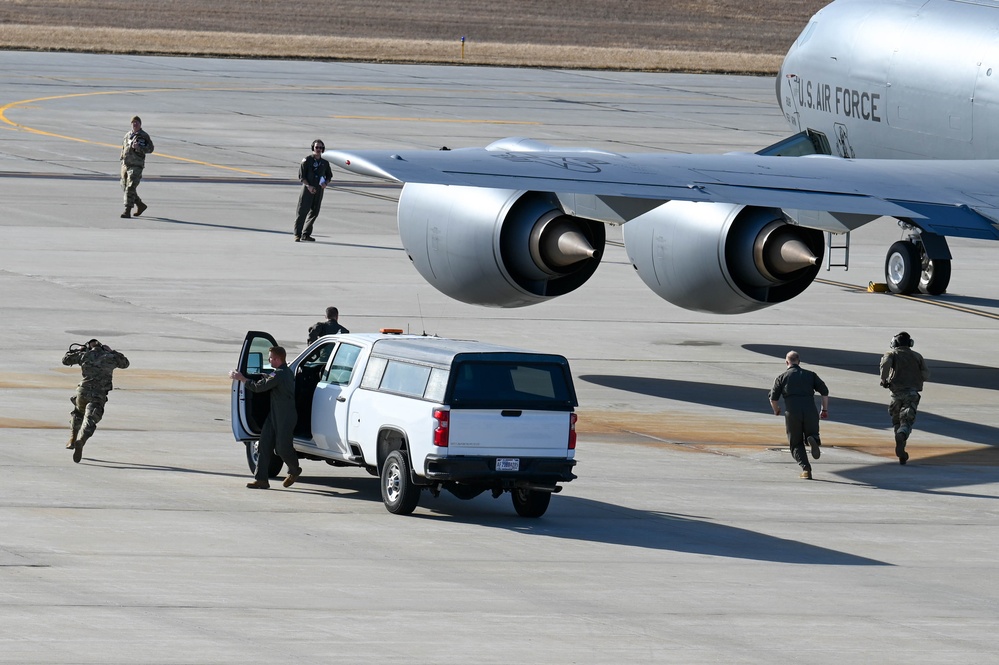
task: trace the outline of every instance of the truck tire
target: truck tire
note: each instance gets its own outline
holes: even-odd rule
[[[517,513],[522,517],[536,518],[544,515],[549,505],[551,497],[551,492],[540,491],[527,489],[513,489],[511,492],[513,504]]]
[[[399,515],[409,515],[414,511],[418,504],[421,488],[413,484],[410,477],[409,463],[404,452],[396,450],[389,454],[383,465],[381,473],[381,493],[385,507],[391,513]]]
[[[256,473],[258,454],[258,441],[245,442],[246,450],[246,456],[249,469],[252,475]],[[279,476],[283,465],[283,461],[278,455],[274,454],[271,459],[268,477],[275,478]]]

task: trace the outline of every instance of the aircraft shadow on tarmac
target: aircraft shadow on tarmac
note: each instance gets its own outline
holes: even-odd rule
[[[769,388],[733,386],[667,379],[605,375],[586,375],[578,377],[583,381],[619,390],[638,393],[649,396],[722,408],[734,411],[755,413],[768,412],[767,393]],[[999,428],[952,419],[920,409],[914,428],[927,432],[955,438],[972,443],[996,446],[999,441]],[[887,412],[887,390],[884,403],[875,403],[838,397],[834,393],[830,408],[836,422],[885,431],[890,440],[890,418]]]
[[[968,307],[999,307],[999,299],[970,296],[964,296],[948,294],[944,294],[940,296],[933,296],[934,300],[946,303]]]
[[[537,520],[521,518],[513,514],[513,505],[506,494],[495,500],[487,493],[470,500],[460,500],[444,490],[437,498],[426,493],[420,497],[420,508],[414,516],[397,519],[426,519],[507,529],[521,534],[742,559],[794,564],[867,566],[892,564],[826,548],[717,523],[695,516],[631,508],[580,497],[556,496],[544,518]],[[366,475],[313,475],[307,471],[291,489],[281,489],[279,480],[272,481],[273,491],[300,492],[320,495],[336,501],[352,500],[381,505],[379,480]],[[241,482],[249,476],[245,473],[221,473],[168,465],[122,463],[90,457],[85,462],[113,468],[204,474],[237,478]],[[884,465],[853,470],[859,482],[884,486]],[[953,475],[952,485],[971,485],[966,473],[948,470],[941,473]],[[912,480],[908,477],[892,489],[912,490]],[[981,497],[975,494],[940,492],[952,496]],[[940,484],[937,477],[931,483]]]
[[[396,519],[423,519],[507,529],[521,534],[741,559],[795,564],[867,566],[892,564],[826,548],[717,523],[701,517],[631,508],[578,497],[554,496],[547,514],[538,520],[516,516],[508,493],[494,500],[488,492],[470,500],[460,500],[444,490],[438,497],[423,493],[416,513],[409,517],[400,516]],[[346,498],[381,503],[379,484],[375,478],[338,476],[308,477],[304,476],[293,488],[328,495],[338,500]]]
[[[842,477],[884,490],[950,494],[940,488],[999,482],[999,465],[981,465],[981,459],[975,451],[956,451],[909,464],[905,476],[899,476],[897,463],[880,463],[837,472]],[[767,389],[712,384],[657,378],[600,375],[583,375],[579,379],[598,385],[660,398],[688,402],[736,411],[758,413],[767,409]],[[999,428],[960,421],[920,410],[916,422],[915,437],[922,431],[959,439],[967,442],[996,447],[999,442]],[[886,390],[886,403],[880,404],[835,397],[831,405],[835,421],[885,432],[886,447],[892,445]],[[821,350],[810,349],[808,358],[815,354],[813,365],[833,365],[821,362]],[[974,466],[974,473],[969,475],[968,469],[949,471],[945,465]],[[782,358],[787,351],[782,345],[778,357]],[[983,498],[999,498],[985,495],[965,494]],[[920,467],[920,476],[910,470]],[[774,445],[786,445],[783,440]]]
[[[999,390],[999,368],[963,363],[935,360],[926,356],[925,360],[931,376],[927,384],[941,384],[990,390]],[[872,382],[877,383],[879,379],[879,363],[882,353],[872,353],[835,349],[808,347],[793,347],[799,352],[804,366],[829,367],[871,375]],[[744,344],[743,349],[783,361],[790,347],[786,345]],[[885,390],[885,405],[888,400]]]
[[[984,499],[999,499],[998,495],[940,489],[946,487],[964,487],[972,485],[993,483],[999,481],[999,474],[993,466],[981,466],[969,469],[972,463],[962,466],[941,465],[927,466],[911,463],[902,468],[896,463],[855,467],[836,473],[841,477],[882,490],[924,493],[945,496]]]

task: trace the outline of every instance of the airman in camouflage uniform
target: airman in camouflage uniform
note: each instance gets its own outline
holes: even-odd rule
[[[124,201],[125,209],[120,217],[127,218],[132,217],[132,207],[136,206],[135,217],[140,215],[149,207],[138,197],[137,188],[141,179],[146,155],[154,152],[154,145],[148,133],[141,129],[141,119],[136,115],[131,120],[131,129],[123,138],[121,154],[121,184],[124,191]]]
[[[923,358],[919,353],[912,350],[914,342],[908,332],[900,332],[891,341],[891,350],[883,355],[880,362],[880,370],[881,386],[890,390],[891,399],[888,410],[893,424],[896,454],[900,464],[905,465],[909,457],[905,449],[907,440],[911,433],[924,382],[929,378],[930,374]]]
[[[112,376],[114,369],[124,369],[129,367],[129,361],[123,354],[103,345],[97,339],[92,339],[85,346],[75,345],[63,356],[62,363],[67,366],[80,365],[83,377],[73,398],[74,409],[71,413],[71,435],[66,449],[74,449],[73,461],[79,463],[84,445],[93,434],[103,415],[109,392],[113,389]]]

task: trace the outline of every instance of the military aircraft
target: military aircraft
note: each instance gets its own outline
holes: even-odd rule
[[[443,294],[468,303],[500,307],[521,307],[569,293],[582,285],[595,272],[606,242],[605,224],[621,224],[627,255],[644,282],[664,300],[691,310],[723,314],[751,312],[798,296],[817,277],[829,234],[844,234],[885,215],[896,219],[908,237],[887,248],[885,278],[891,292],[941,294],[948,286],[952,264],[946,236],[999,240],[999,0],[837,0],[816,13],[789,50],[776,81],[776,98],[795,135],[753,154],[693,155],[618,153],[580,148],[560,148],[521,138],[502,139],[486,147],[436,151],[327,151],[331,163],[350,171],[405,183],[399,202],[398,219],[402,243],[420,274]]]

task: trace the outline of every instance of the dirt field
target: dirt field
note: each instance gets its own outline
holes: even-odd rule
[[[579,0],[569,3],[552,0],[489,2],[481,0],[437,0],[433,2],[348,0],[310,5],[321,11],[309,16],[285,2],[274,0],[162,0],[158,3],[129,0],[6,0],[0,4],[0,48],[15,49],[269,57],[541,66],[773,73],[787,49],[812,14],[828,0],[677,0],[668,3],[661,0]]]

